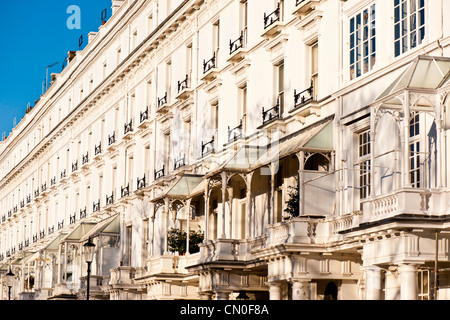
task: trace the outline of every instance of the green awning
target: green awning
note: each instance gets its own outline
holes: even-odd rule
[[[450,72],[450,58],[425,56],[420,56],[415,60],[414,60],[400,76],[384,90],[373,104],[383,103],[393,105],[401,105],[401,101],[395,97],[405,90],[435,90],[443,86],[443,85],[448,79]],[[426,99],[422,99],[418,104],[426,106],[430,104]]]
[[[162,200],[165,198],[182,199],[186,199],[190,197],[195,191],[198,186],[204,181],[203,176],[186,174],[179,177],[177,179],[168,189],[158,196],[153,199],[152,202],[157,202]]]
[[[87,223],[83,222],[70,233],[64,237],[61,241],[80,241],[83,237],[85,235],[97,224],[93,223]]]
[[[112,233],[119,234],[120,232],[120,223],[119,214],[117,214],[104,220],[95,225],[94,227],[85,234],[83,236],[80,240],[80,242],[82,242],[86,241],[90,238],[94,238],[98,236],[99,234],[104,233]]]
[[[302,150],[310,150],[315,149],[323,151],[333,151],[333,120],[328,120],[312,126],[291,135],[272,145],[270,149],[254,163],[252,170],[253,169],[270,164],[294,154]]]

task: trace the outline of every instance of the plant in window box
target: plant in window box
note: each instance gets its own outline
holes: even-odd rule
[[[184,255],[186,252],[187,232],[183,232],[178,229],[174,228],[169,231],[168,236],[168,246],[170,252],[177,252],[181,255]],[[199,243],[202,243],[204,239],[204,235],[202,231],[195,231],[191,230],[189,237],[189,253],[194,253],[199,252]]]

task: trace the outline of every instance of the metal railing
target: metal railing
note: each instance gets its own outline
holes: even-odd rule
[[[155,170],[154,176],[155,178],[155,180],[157,180],[165,176],[165,165],[163,165],[162,169],[158,170]]]
[[[230,39],[229,49],[230,47],[230,55],[232,54],[238,50],[244,47],[244,33],[245,32],[241,31],[241,34],[239,38],[234,41],[231,41]]]
[[[296,108],[303,105],[308,103],[314,100],[313,93],[314,88],[314,84],[312,80],[311,82],[311,86],[308,88],[302,91],[297,93],[296,89],[295,91],[294,89],[294,108]]]
[[[178,94],[179,93],[184,90],[190,87],[188,85],[189,76],[187,74],[186,77],[184,80],[180,81],[178,81],[178,87],[177,85],[178,90]]]
[[[269,14],[264,13],[264,29],[266,29],[275,23],[281,20],[281,16],[280,3],[278,3],[277,8],[276,10]]]
[[[263,124],[265,124],[275,119],[279,119],[280,117],[280,99],[278,98],[277,100],[277,104],[273,107],[270,109],[266,110],[263,108],[262,110]]]
[[[214,51],[213,56],[210,60],[206,61],[204,59],[203,64],[203,72],[204,74],[211,70],[211,69],[216,68],[216,51],[215,53]]]
[[[215,152],[214,144],[215,140],[215,138],[213,135],[212,140],[211,140],[205,143],[202,140],[202,148],[201,153],[202,151],[202,156]]]

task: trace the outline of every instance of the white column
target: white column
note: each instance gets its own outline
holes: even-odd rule
[[[380,267],[376,266],[371,266],[367,268],[366,267],[365,273],[366,271],[366,300],[381,300],[381,271]]]
[[[229,300],[230,294],[229,292],[216,292],[216,300]]]
[[[292,286],[292,300],[310,300],[310,298],[309,281],[305,280],[294,280]]]
[[[186,202],[186,209],[184,210],[187,210],[187,227],[186,234],[187,232],[186,243],[186,255],[188,255],[190,254],[189,250],[190,234],[190,228],[191,210],[191,199],[188,199]]]
[[[221,173],[222,183],[222,212],[221,219],[222,233],[220,236],[221,239],[225,239],[226,237],[225,223],[226,209],[226,191],[227,179],[227,175],[225,171]]]
[[[400,294],[401,292],[401,300],[417,300],[418,292],[417,283],[417,279],[418,273],[416,265],[406,264],[399,265],[401,285]]]
[[[409,93],[407,90],[404,95],[404,107],[403,130],[403,139],[404,143],[403,148],[403,187],[410,187],[411,184],[409,176],[409,172],[410,168],[409,163],[409,152],[410,154],[409,146],[410,124],[410,104]]]
[[[269,283],[269,290],[270,300],[281,300],[281,285],[278,283]]]

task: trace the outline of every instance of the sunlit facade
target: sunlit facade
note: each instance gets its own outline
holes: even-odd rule
[[[86,299],[87,267],[82,246],[91,238],[96,247],[89,285],[89,299],[118,300],[210,299],[299,300],[381,300],[450,299],[448,242],[449,238],[450,178],[449,158],[450,24],[443,14],[450,11],[448,1],[404,0],[136,0],[113,0],[111,18],[95,32],[89,34],[89,44],[81,51],[69,52],[67,66],[58,74],[52,74],[52,84],[0,146],[0,245],[1,299]]]

